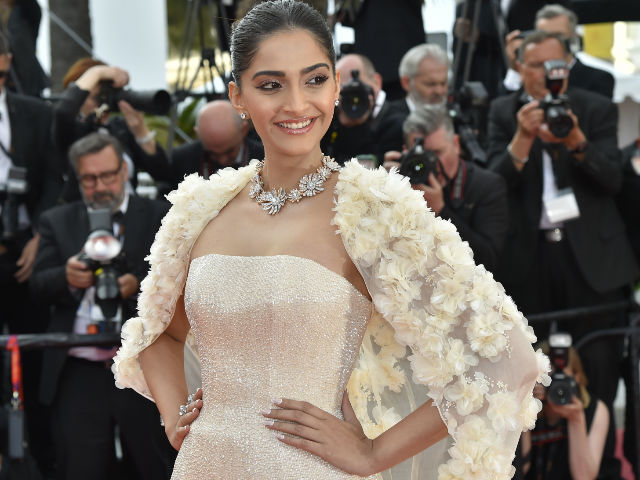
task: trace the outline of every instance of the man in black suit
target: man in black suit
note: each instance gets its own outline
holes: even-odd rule
[[[372,62],[365,56],[358,54],[348,54],[341,57],[336,64],[336,70],[340,75],[341,90],[348,85],[347,89],[341,91],[340,103],[336,107],[332,123],[322,140],[323,152],[332,157],[341,164],[359,155],[374,155],[376,165],[382,163],[384,152],[392,148],[394,137],[391,132],[387,114],[389,103],[386,98],[386,93],[382,88],[383,81],[382,77],[376,70]],[[360,88],[367,89],[368,106],[359,95],[347,94],[349,88],[353,89],[355,82],[352,77],[353,71],[357,72]],[[345,99],[345,93],[353,100]],[[362,107],[366,107],[360,110],[353,107]],[[347,114],[346,110],[354,112]]]
[[[580,50],[580,42],[576,30],[578,23],[578,18],[574,12],[560,5],[552,4],[544,7],[536,13],[536,29],[563,34],[568,43],[570,52],[567,59],[570,67],[569,85],[601,94],[611,99],[613,95],[614,79],[610,73],[603,70],[585,65],[574,54]]]
[[[622,221],[614,203],[614,196],[620,187],[622,178],[617,143],[617,108],[604,97],[580,89],[563,87],[569,98],[573,126],[565,137],[558,138],[549,129],[539,102],[547,95],[544,62],[550,60],[566,60],[568,53],[563,35],[541,31],[526,37],[519,55],[524,90],[497,99],[492,103],[489,116],[489,166],[507,180],[509,199],[510,226],[497,275],[525,314],[597,305],[625,298],[625,287],[638,272]],[[591,388],[611,409],[618,385],[620,348],[616,340],[596,340],[585,347],[580,353]],[[616,313],[594,315],[572,322],[559,322],[559,328],[572,334],[575,341],[592,331],[619,325],[623,317]],[[533,326],[540,339],[546,338],[550,328],[542,323]]]
[[[473,252],[476,263],[483,264],[490,272],[495,269],[504,241],[508,224],[507,189],[502,177],[464,160],[460,156],[460,144],[451,119],[444,105],[437,106],[421,106],[409,115],[403,126],[407,144],[414,145],[417,139],[421,139],[424,149],[433,152],[437,157],[437,173],[429,175],[428,183],[413,183],[413,188],[421,190],[428,205],[437,216],[452,221],[463,240],[468,242]],[[387,152],[385,167],[400,166],[401,152]]]
[[[61,182],[60,172],[56,172],[55,150],[52,144],[50,132],[52,119],[52,110],[45,102],[10,92],[5,87],[12,59],[6,38],[0,33],[0,214],[2,218],[0,225],[0,286],[0,300],[5,310],[3,315],[12,332],[26,332],[23,328],[24,307],[20,299],[27,298],[26,282],[30,277],[38,245],[37,222],[40,214],[55,203]],[[24,174],[25,183],[16,184],[15,179],[22,178]],[[19,311],[14,314],[11,309],[15,306]]]
[[[84,200],[51,209],[42,216],[40,224],[41,238],[31,284],[34,295],[51,306],[51,317],[48,331],[86,333],[95,325],[104,326],[107,319],[120,323],[133,315],[139,284],[149,269],[145,260],[161,220],[168,208],[167,204],[129,195],[126,190],[127,168],[119,142],[107,133],[93,133],[75,142],[69,154]],[[41,398],[43,403],[52,406],[52,426],[59,477],[70,480],[115,478],[114,425],[118,424],[125,461],[124,472],[117,473],[118,478],[168,479],[174,454],[160,425],[160,420],[155,404],[129,390],[120,390],[115,387],[110,367],[115,348],[76,347],[45,351],[42,371]],[[88,210],[106,209],[112,213],[113,233],[123,244],[123,256],[117,261],[119,297],[110,303],[117,311],[110,313],[98,299],[94,283],[97,273],[90,269],[86,260],[79,258],[90,231]]]
[[[421,105],[444,105],[447,100],[448,88],[449,59],[447,54],[439,45],[425,43],[412,48],[405,53],[399,65],[400,82],[406,93],[405,98],[392,101],[386,113],[392,140],[389,144],[387,150],[400,150],[404,140],[402,126],[409,114]]]
[[[614,87],[614,78],[609,72],[583,64],[575,55],[580,49],[580,40],[576,31],[578,19],[574,12],[558,4],[553,4],[545,6],[536,12],[535,29],[559,33],[565,38],[569,52],[567,59],[570,69],[569,86],[576,87],[598,93],[612,99]],[[513,91],[519,89],[521,83],[517,72],[512,69],[507,74],[504,83],[505,89]],[[507,38],[507,54],[514,55],[516,44],[521,41],[512,31]]]
[[[196,172],[207,179],[221,168],[232,167],[236,168],[248,164],[251,159],[263,159],[264,151],[260,140],[249,131],[249,122],[242,119],[227,100],[216,100],[208,103],[199,111],[195,130],[199,139],[180,146],[173,150],[170,164],[160,161],[147,165],[147,169],[154,179],[169,183],[169,190],[175,189],[185,176]]]

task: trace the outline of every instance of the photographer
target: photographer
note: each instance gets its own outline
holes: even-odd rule
[[[376,164],[382,163],[382,154],[393,146],[393,138],[389,129],[387,114],[389,104],[386,100],[386,94],[382,87],[382,78],[368,58],[359,54],[343,55],[336,64],[336,71],[340,74],[341,96],[331,125],[322,141],[322,150],[342,164],[349,159],[362,155],[374,155]]]
[[[609,72],[586,65],[575,55],[580,49],[580,39],[576,29],[578,25],[578,18],[574,12],[559,4],[551,4],[543,7],[535,13],[535,29],[562,34],[567,45],[568,53],[566,60],[569,66],[570,72],[568,82],[569,86],[582,88],[605,96],[612,100],[614,85],[614,78]],[[506,36],[506,52],[509,59],[509,69],[503,82],[503,93],[518,90],[521,85],[521,80],[517,71],[516,60],[516,53],[526,33],[515,29]]]
[[[147,273],[148,265],[145,259],[161,221],[168,208],[166,204],[130,195],[125,187],[128,170],[119,142],[112,136],[102,133],[93,133],[75,142],[69,152],[70,160],[79,183],[83,200],[54,208],[45,213],[41,220],[41,238],[31,284],[33,294],[51,306],[51,317],[48,331],[84,334],[123,322],[135,313],[135,300],[141,281]],[[152,403],[129,390],[115,388],[110,368],[116,348],[76,347],[45,351],[42,368],[41,401],[52,408],[52,431],[60,477],[68,480],[115,478],[114,424],[119,426],[125,459],[134,464],[125,464],[123,474],[132,478],[157,479],[168,478],[173,455],[160,424],[157,409]],[[86,249],[92,215],[98,209],[107,209],[107,229],[112,231],[118,248],[122,245],[122,255],[89,268],[91,252]],[[100,281],[102,273],[116,269],[112,287],[116,292],[108,305],[114,307],[114,314],[109,313],[101,299]]]
[[[64,79],[65,90],[60,101],[54,107],[54,122],[53,135],[61,151],[67,152],[72,143],[90,133],[104,129],[117,138],[123,146],[126,160],[129,166],[129,175],[128,180],[135,189],[136,183],[135,169],[152,170],[155,165],[168,163],[165,152],[155,140],[155,132],[148,129],[142,112],[134,109],[128,102],[122,100],[116,103],[123,116],[112,116],[113,105],[103,108],[105,97],[109,97],[109,89],[121,89],[129,83],[129,74],[124,70],[115,66],[109,66],[91,58],[84,58],[77,61],[69,70]],[[65,201],[79,200],[79,191],[72,173],[62,196]]]
[[[615,440],[614,431],[610,425],[610,414],[605,404],[587,391],[587,379],[577,352],[571,347],[567,347],[563,355],[568,359],[568,363],[551,355],[553,372],[551,384],[547,389],[538,383],[534,390],[534,396],[544,404],[533,431],[522,433],[521,444],[523,462],[522,471],[525,480],[592,480],[596,479],[619,480],[620,476],[600,468],[605,444],[613,444]],[[558,397],[558,382],[573,382],[572,390],[567,395]],[[542,349],[548,356],[550,352],[549,344],[545,342]],[[551,347],[551,351],[560,349]]]
[[[403,152],[389,151],[385,156],[385,167],[399,166],[400,172],[409,176],[415,189],[421,190],[428,205],[437,216],[449,220],[455,225],[463,240],[467,241],[473,251],[476,263],[483,264],[491,272],[496,267],[507,229],[508,219],[506,187],[501,177],[460,158],[460,146],[458,136],[454,133],[453,124],[444,106],[422,106],[410,114],[403,126],[406,144],[414,147]],[[425,165],[425,169],[419,173],[422,178],[415,177],[416,165]]]
[[[567,45],[562,35],[541,31],[526,36],[520,49],[519,65],[524,90],[492,101],[489,117],[489,163],[491,168],[505,178],[508,188],[510,223],[508,235],[496,275],[525,314],[593,306],[626,299],[625,287],[637,275],[638,269],[614,200],[622,179],[617,142],[617,109],[606,97],[579,89],[567,88],[566,71]],[[611,410],[617,389],[622,348],[617,339],[601,338],[588,344],[582,353],[585,369],[594,391]],[[578,321],[559,323],[561,329],[569,332],[575,340],[594,330],[623,325],[625,315],[615,312],[590,315]],[[536,335],[545,337],[549,328],[546,324],[535,324]],[[544,67],[550,67],[565,64],[564,75],[556,76],[564,69]]]

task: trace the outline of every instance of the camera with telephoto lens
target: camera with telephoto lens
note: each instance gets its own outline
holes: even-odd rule
[[[4,184],[0,184],[0,199],[2,199],[2,210],[1,214],[2,226],[2,240],[12,240],[18,232],[19,228],[19,206],[24,202],[25,196],[28,192],[27,169],[22,167],[11,166],[8,173],[7,182]]]
[[[126,272],[126,267],[121,242],[113,235],[113,231],[110,208],[88,210],[90,229],[90,233],[84,245],[83,251],[78,259],[86,264],[93,273],[95,290],[95,302],[100,308],[104,317],[103,321],[92,321],[88,328],[88,333],[109,332],[116,331],[116,316],[121,303],[120,289],[118,283],[118,277]]]
[[[350,81],[341,87],[340,96],[340,106],[345,115],[352,119],[358,119],[364,117],[369,111],[371,107],[371,98],[373,95],[373,89],[368,85],[364,83],[360,80],[360,74],[359,70],[351,70],[351,77]]]
[[[437,175],[438,161],[437,155],[432,151],[425,149],[423,145],[424,141],[424,137],[418,137],[414,139],[414,144],[409,151],[403,154],[400,160],[400,166],[399,173],[408,177],[411,184],[422,184],[429,185],[429,173]]]
[[[461,148],[466,159],[485,167],[488,161],[486,152],[480,143],[486,134],[486,118],[489,101],[488,92],[481,82],[469,81],[464,83],[460,89],[449,96],[447,106],[455,131],[459,138]]]
[[[545,99],[540,102],[540,107],[545,111],[545,122],[548,126],[550,132],[558,138],[562,138],[567,137],[574,126],[573,120],[569,114],[568,96],[560,93],[563,87],[565,79],[569,77],[569,68],[565,61],[561,60],[551,60],[544,62],[546,81],[546,87],[549,91]]]
[[[118,88],[114,87],[112,80],[105,80],[100,82],[99,92],[95,98],[99,106],[106,105],[109,111],[115,112],[119,112],[118,102],[123,100],[129,103],[135,109],[153,115],[166,115],[171,106],[171,95],[165,90],[136,91],[129,89]]]
[[[578,395],[578,386],[574,377],[566,374],[563,370],[569,365],[569,351],[572,344],[572,338],[570,334],[566,333],[555,333],[550,335],[549,342],[550,351],[549,355],[553,371],[550,384],[547,388],[546,397],[553,403],[557,405],[565,405],[572,402],[572,397]]]

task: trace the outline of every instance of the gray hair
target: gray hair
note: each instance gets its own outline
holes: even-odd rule
[[[431,59],[444,66],[449,67],[449,59],[447,53],[439,46],[435,44],[428,44],[424,43],[413,47],[406,52],[402,58],[399,67],[399,77],[405,77],[414,78],[417,74],[420,63],[425,59]]]
[[[534,31],[534,32],[526,36],[517,51],[518,59],[521,63],[524,63],[524,57],[526,49],[530,44],[539,44],[549,39],[554,39],[558,41],[562,48],[565,58],[569,53],[568,45],[565,37],[561,34],[556,32],[538,31]]]
[[[535,23],[542,19],[550,20],[562,16],[566,16],[568,19],[570,30],[572,35],[575,35],[577,24],[578,26],[578,17],[574,12],[559,4],[548,4],[536,12]]]
[[[124,160],[123,153],[123,148],[117,138],[109,134],[100,132],[95,132],[87,135],[74,142],[71,146],[68,154],[70,163],[77,175],[77,171],[78,161],[84,156],[102,151],[106,146],[111,146],[115,152],[118,159],[118,165],[121,165]]]
[[[455,133],[454,126],[448,111],[444,105],[422,105],[411,112],[403,124],[403,134],[406,141],[411,133],[415,133],[427,137],[441,128],[445,129],[448,138],[453,138]]]

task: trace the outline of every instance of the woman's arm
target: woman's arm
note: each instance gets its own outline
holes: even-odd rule
[[[263,411],[266,427],[277,432],[276,436],[280,441],[319,456],[329,463],[348,473],[366,476],[386,470],[436,443],[447,435],[447,430],[436,408],[428,401],[395,425],[373,440],[366,438],[348,401],[343,401],[344,421],[306,402],[283,399],[273,403],[280,408]],[[286,436],[281,433],[285,433],[296,436]]]
[[[591,428],[587,431],[586,419],[582,402],[575,396],[571,404],[560,406],[548,402],[547,406],[553,414],[565,418],[567,422],[569,449],[569,465],[573,480],[594,480],[598,474],[603,451],[609,426],[609,413],[605,404],[598,399]]]
[[[609,413],[607,407],[602,401],[598,400],[591,428],[587,432],[585,415],[580,402],[581,412],[571,417],[567,418],[569,447],[569,463],[573,480],[592,480],[597,477],[599,470],[609,425]]]
[[[189,426],[196,418],[202,405],[202,400],[196,401],[191,410],[183,416],[179,415],[180,407],[186,400],[188,393],[184,370],[184,346],[189,327],[184,306],[184,296],[181,294],[176,305],[175,312],[167,329],[157,338],[155,342],[140,353],[139,357],[144,376],[164,422],[167,435],[171,444],[175,449],[179,450],[183,440],[189,430]]]

